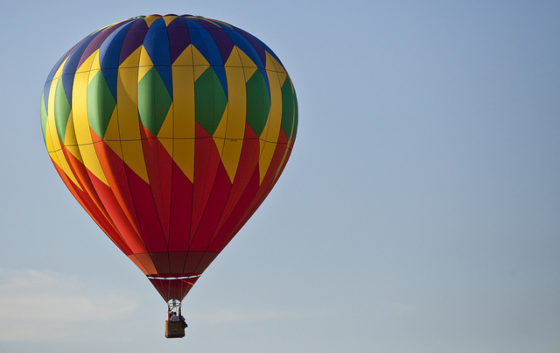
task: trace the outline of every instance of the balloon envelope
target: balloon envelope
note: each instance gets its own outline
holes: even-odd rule
[[[142,270],[166,301],[173,299],[182,300],[201,274],[252,215],[273,187],[287,162],[295,139],[297,127],[297,100],[291,80],[279,59],[263,42],[245,31],[220,21],[187,15],[153,15],[125,20],[103,28],[87,36],[66,53],[54,66],[46,81],[41,101],[41,121],[44,140],[51,159],[62,180],[76,199],[114,243]]]

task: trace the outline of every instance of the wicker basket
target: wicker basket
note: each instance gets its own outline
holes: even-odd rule
[[[166,320],[165,323],[165,337],[168,338],[181,338],[185,336],[185,331],[183,327],[182,326],[182,322],[180,321],[174,322]]]

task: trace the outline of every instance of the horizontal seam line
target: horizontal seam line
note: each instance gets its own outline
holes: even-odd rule
[[[144,67],[168,68],[177,67],[220,67],[229,68],[258,69],[258,67],[236,66],[214,65],[170,65],[172,66],[166,65],[142,65],[140,66],[122,67],[93,69],[81,71],[68,72],[60,74],[55,76],[51,79],[46,81],[46,83],[59,79],[63,76],[70,75],[74,75],[83,73],[100,72],[106,70],[131,69],[139,68]],[[280,74],[278,73],[288,74],[284,71],[281,71],[265,69],[266,72],[270,72]]]
[[[235,142],[248,140],[249,141],[258,140],[262,142],[267,143],[279,145],[287,145],[287,142],[276,142],[258,138],[235,138],[213,137],[185,138],[173,137],[175,138],[167,137],[162,137],[160,138],[151,138],[129,139],[121,139],[119,140],[111,139],[96,141],[90,143],[66,144],[62,144],[63,146],[68,147],[76,147],[87,146],[97,144],[103,142],[118,142],[155,140],[195,140],[212,139],[210,138],[224,140]],[[48,150],[47,148],[48,153],[53,153],[63,150],[61,148],[53,150]]]

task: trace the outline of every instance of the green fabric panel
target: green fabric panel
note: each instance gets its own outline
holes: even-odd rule
[[[218,77],[212,67],[210,67],[195,81],[195,120],[212,136],[220,122],[227,104],[227,98]]]
[[[294,120],[294,103],[292,87],[291,82],[288,75],[281,89],[282,97],[282,116],[281,125],[284,132],[289,141]]]
[[[103,75],[100,70],[94,77],[90,83],[87,90],[87,108],[89,124],[99,137],[103,138],[116,104]]]
[[[54,102],[54,117],[57,133],[59,138],[62,142],[64,144],[66,128],[70,113],[71,109],[70,105],[67,99],[65,91],[63,86],[62,79],[59,79],[57,85]]]
[[[297,96],[294,89],[293,93],[294,103],[294,121],[293,136],[294,141],[295,139],[297,134],[298,124],[298,105]]]
[[[46,145],[46,129],[47,117],[47,113],[46,108],[44,104],[44,92],[41,97],[40,112],[41,124],[43,137]]]
[[[172,99],[168,92],[166,87],[155,67],[152,67],[141,80],[138,85],[138,108],[140,120],[145,127],[156,137],[166,117],[172,102]]]
[[[268,117],[270,106],[270,98],[267,85],[262,75],[258,69],[246,83],[247,105],[247,115],[246,119],[248,123],[253,129],[258,136],[260,136],[266,124]]]

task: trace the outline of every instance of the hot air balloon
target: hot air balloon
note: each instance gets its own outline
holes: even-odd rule
[[[189,15],[150,15],[128,19],[102,28],[85,37],[60,58],[48,75],[41,98],[40,111],[43,136],[49,156],[60,177],[75,198],[110,239],[147,277],[168,305],[169,312],[180,309],[181,302],[203,272],[258,208],[277,181],[291,153],[297,130],[297,100],[293,84],[282,63],[272,50],[261,41],[245,31],[222,21]]]

